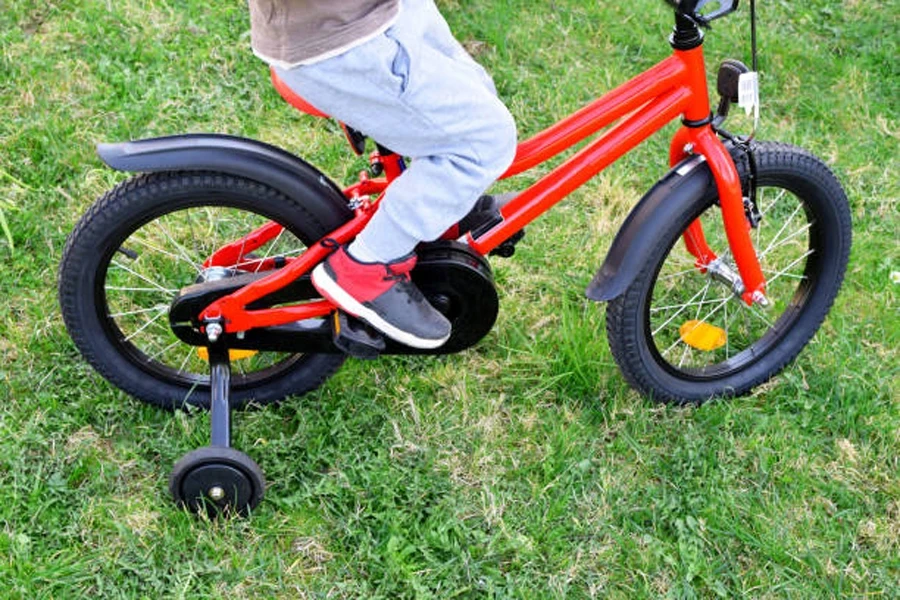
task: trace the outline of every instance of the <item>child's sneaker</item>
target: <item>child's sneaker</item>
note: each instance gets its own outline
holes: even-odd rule
[[[388,337],[410,347],[428,349],[440,347],[450,338],[451,324],[443,315],[430,305],[421,292],[411,281],[409,273],[416,264],[416,256],[412,254],[389,263],[366,263],[358,261],[347,252],[345,247],[341,247],[313,270],[311,278],[314,286],[322,295],[348,313],[361,319]]]

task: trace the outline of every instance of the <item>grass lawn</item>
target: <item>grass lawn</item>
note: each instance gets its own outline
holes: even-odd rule
[[[209,522],[177,510],[168,497],[166,477],[178,456],[209,441],[207,414],[168,413],[142,404],[107,384],[82,361],[64,329],[56,299],[56,270],[67,233],[96,198],[127,176],[104,167],[93,151],[96,143],[184,132],[220,132],[256,138],[300,154],[342,183],[365,165],[351,156],[336,124],[299,115],[279,98],[249,47],[248,19],[243,1],[0,0],[0,201],[15,247],[0,237],[0,598],[281,598],[900,597],[900,283],[898,2],[759,2],[763,113],[759,137],[802,145],[825,159],[845,184],[854,217],[854,247],[843,291],[825,324],[796,362],[750,396],[688,410],[656,405],[632,392],[617,371],[605,340],[603,309],[582,297],[619,225],[642,193],[667,171],[668,129],[587,185],[532,226],[513,259],[492,261],[502,300],[498,326],[474,349],[444,359],[386,358],[373,362],[350,361],[318,391],[274,407],[236,414],[235,445],[257,459],[269,482],[266,498],[250,519]],[[525,138],[669,54],[670,16],[659,0],[612,3],[581,0],[440,0],[454,32],[491,71]],[[750,61],[747,7],[715,26],[706,39],[710,71],[726,56]],[[526,174],[499,189],[525,186],[535,175]]]

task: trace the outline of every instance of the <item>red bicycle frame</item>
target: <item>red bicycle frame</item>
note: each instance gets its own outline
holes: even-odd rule
[[[745,213],[739,177],[729,153],[712,129],[709,118],[711,114],[702,45],[688,50],[675,50],[673,55],[568,117],[519,145],[515,160],[502,178],[514,176],[542,163],[621,119],[622,121],[517,196],[501,209],[502,221],[476,238],[467,233],[466,241],[473,250],[484,256],[547,210],[674,119],[681,116],[685,125],[675,134],[670,147],[670,162],[673,166],[692,153],[704,156],[716,181],[728,243],[745,288],[742,298],[749,306],[765,292],[765,282],[750,235],[750,225]],[[299,305],[247,311],[246,306],[304,275],[329,254],[332,248],[319,242],[270,275],[212,303],[201,315],[202,320],[222,320],[226,332],[241,332],[252,328],[273,326],[330,314],[335,307],[324,299]],[[354,209],[355,217],[326,237],[341,245],[353,239],[371,218],[385,189],[401,174],[401,157],[375,155],[371,159],[382,164],[386,177],[371,180],[364,172],[357,183],[344,190]],[[253,262],[244,256],[276,236],[282,228],[269,224],[214,253],[205,266],[244,264]],[[700,271],[717,257],[708,246],[699,219],[682,236]]]

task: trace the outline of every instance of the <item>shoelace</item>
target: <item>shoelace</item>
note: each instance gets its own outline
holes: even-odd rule
[[[409,272],[399,272],[399,273],[392,271],[391,266],[386,266],[387,275],[383,276],[383,281],[405,281],[407,282],[411,280]]]

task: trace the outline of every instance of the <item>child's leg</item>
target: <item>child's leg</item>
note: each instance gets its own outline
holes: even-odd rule
[[[434,239],[465,215],[485,189],[510,165],[516,149],[515,121],[468,57],[447,51],[446,35],[432,33],[448,29],[430,1],[415,0],[405,3],[397,22],[384,34],[340,56],[316,64],[279,72],[283,80],[312,104],[399,153],[414,158],[408,170],[389,189],[377,214],[358,238],[370,256],[385,263],[411,252],[418,242]]]
[[[361,131],[400,154],[414,158],[407,171],[390,186],[376,214],[348,250],[341,248],[313,271],[311,280],[319,291],[342,309],[363,319],[393,339],[420,348],[437,348],[451,335],[450,323],[424,299],[407,274],[416,260],[410,255],[419,242],[435,239],[464,216],[488,186],[507,169],[516,152],[516,126],[506,107],[499,101],[489,77],[456,43],[431,0],[406,0],[396,23],[384,34],[335,58],[279,73],[285,83],[319,109]]]

